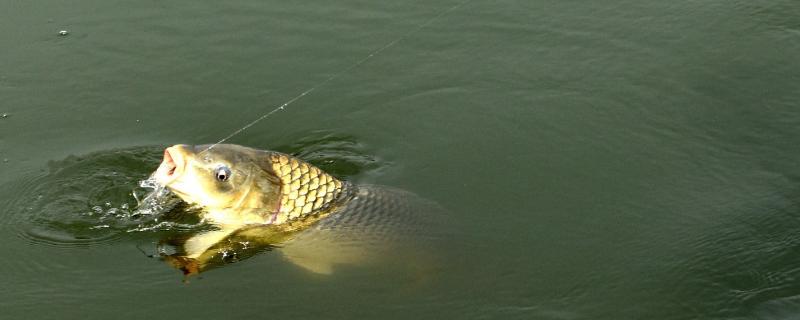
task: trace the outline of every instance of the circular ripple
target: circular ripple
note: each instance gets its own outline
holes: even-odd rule
[[[13,200],[9,202],[4,214],[7,227],[13,228],[17,234],[33,243],[57,246],[76,247],[113,242],[125,235],[137,231],[159,231],[186,226],[179,222],[164,222],[162,214],[143,214],[136,210],[137,202],[134,193],[142,195],[147,191],[138,187],[140,181],[146,179],[159,163],[163,148],[156,146],[97,152],[82,156],[71,156],[63,160],[50,162],[47,169],[38,175],[21,180],[3,193],[11,195]],[[173,199],[173,207],[178,199]]]

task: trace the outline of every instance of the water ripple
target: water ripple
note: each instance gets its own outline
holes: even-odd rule
[[[104,151],[81,156],[71,156],[62,160],[49,162],[47,169],[32,177],[28,177],[8,186],[10,194],[16,194],[4,210],[5,222],[0,228],[12,229],[13,233],[31,243],[63,247],[77,247],[116,242],[127,233],[138,231],[161,231],[177,229],[191,229],[191,223],[173,222],[164,223],[163,219],[170,218],[170,211],[179,206],[179,199],[170,196],[162,197],[160,207],[141,208],[137,200],[150,191],[139,185],[159,163],[162,147],[152,146]]]

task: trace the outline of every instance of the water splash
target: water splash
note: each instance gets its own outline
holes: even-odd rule
[[[196,212],[186,206],[175,196],[159,184],[150,176],[160,160],[164,147],[154,146],[113,150],[78,156],[71,156],[63,160],[49,162],[48,168],[36,177],[29,177],[19,183],[12,199],[4,208],[8,218],[0,223],[0,229],[6,229],[33,243],[67,247],[74,247],[114,242],[124,238],[149,238],[155,233],[189,232],[205,228],[197,217]]]
[[[131,193],[137,202],[137,206],[133,213],[135,215],[158,215],[164,213],[175,204],[172,198],[170,198],[171,192],[165,187],[157,182],[153,174],[146,179],[139,181],[139,188],[151,190],[143,194],[142,195],[141,190],[135,190]]]
[[[170,190],[156,181],[155,177],[151,174],[147,179],[140,180],[138,184],[138,188],[130,192],[138,204],[127,219],[138,219],[143,222],[134,227],[124,230],[128,233],[135,232],[148,232],[169,231],[173,230],[182,231],[187,231],[196,230],[204,224],[200,221],[184,222],[174,219],[177,217],[166,217],[171,213],[173,213],[178,205],[182,203]],[[187,213],[191,213],[192,208],[186,208],[182,212]]]

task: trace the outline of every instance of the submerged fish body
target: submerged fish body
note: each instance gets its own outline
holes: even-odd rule
[[[400,252],[399,248],[410,248],[433,237],[442,216],[437,205],[408,192],[390,187],[371,185],[357,185],[342,181],[308,163],[287,154],[253,149],[236,145],[221,144],[210,146],[177,145],[166,149],[163,161],[154,174],[155,179],[188,203],[202,207],[202,218],[219,229],[198,234],[183,241],[181,253],[166,257],[168,261],[188,274],[197,273],[228,262],[232,258],[238,260],[267,249],[277,248],[290,261],[314,273],[331,274],[335,265],[360,264]]]

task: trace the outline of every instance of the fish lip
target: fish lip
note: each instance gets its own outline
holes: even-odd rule
[[[180,149],[181,145],[176,145],[165,149],[163,159],[156,171],[155,174],[156,181],[163,186],[167,186],[178,178],[184,173],[187,162],[183,154]]]

